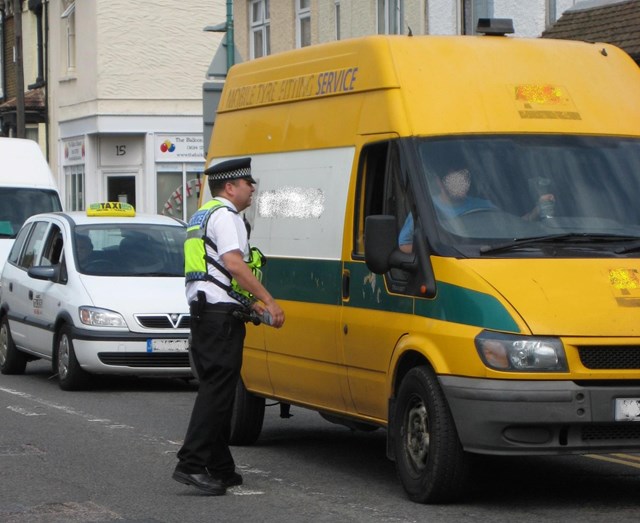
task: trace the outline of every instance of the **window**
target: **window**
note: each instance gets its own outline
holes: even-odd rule
[[[66,210],[68,211],[85,210],[84,193],[84,165],[77,165],[73,166],[64,166],[66,197]]]
[[[4,92],[3,88],[4,84],[4,78],[3,76],[5,67],[4,62],[4,37],[3,33],[4,23],[3,14],[0,10],[0,99],[4,98]]]
[[[296,48],[305,47],[311,45],[311,21],[310,0],[296,0]]]
[[[252,59],[262,57],[270,54],[270,25],[269,0],[250,0],[250,56]]]
[[[75,15],[75,1],[64,0],[62,4],[64,10],[61,15],[61,19],[66,22],[66,30],[63,34],[65,39],[62,46],[62,49],[66,49],[66,56],[63,63],[66,67],[66,72],[71,73],[75,72],[76,64],[76,38]]]
[[[462,34],[471,35],[476,34],[476,29],[478,18],[491,18],[493,15],[493,0],[461,0],[461,15],[460,19],[461,31]]]
[[[18,266],[28,269],[34,266],[40,254],[43,244],[45,238],[45,234],[49,227],[49,222],[36,222],[35,226],[32,228],[32,232],[27,241],[27,243],[23,253],[18,262]]]
[[[546,0],[546,28],[550,28],[557,20],[557,9],[556,0]]]
[[[340,40],[341,38],[340,26],[341,24],[340,13],[340,2],[341,1],[337,0],[335,2],[335,34],[336,40]]]
[[[378,34],[402,34],[404,13],[403,0],[378,0]]]

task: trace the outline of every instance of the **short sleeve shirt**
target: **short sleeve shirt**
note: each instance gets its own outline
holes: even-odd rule
[[[236,250],[241,252],[244,259],[248,259],[249,249],[247,231],[242,217],[237,213],[234,205],[227,199],[220,197],[215,198],[222,202],[224,207],[213,212],[210,216],[207,226],[206,234],[217,247],[217,252],[206,244],[206,251],[208,256],[224,266],[221,256],[226,253]],[[229,296],[226,291],[211,281],[193,281],[186,284],[186,296],[189,303],[197,298],[197,291],[204,291],[208,302],[213,304],[218,303],[232,303],[237,304],[238,302]],[[230,285],[230,280],[212,264],[208,263],[207,267],[209,275],[225,285]]]

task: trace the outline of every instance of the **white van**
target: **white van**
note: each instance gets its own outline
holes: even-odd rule
[[[55,182],[47,162],[38,144],[32,140],[13,138],[0,137],[0,271],[4,264],[16,236],[26,219],[34,214],[63,210]]]

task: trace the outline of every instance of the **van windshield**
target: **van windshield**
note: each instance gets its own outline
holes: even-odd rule
[[[464,251],[465,246],[472,246],[481,253],[495,252],[511,245],[526,245],[534,249],[536,241],[551,243],[614,243],[617,250],[623,242],[638,242],[640,236],[640,140],[620,137],[548,135],[484,135],[439,139],[419,140],[418,148],[427,187],[443,242]]]
[[[35,214],[62,211],[58,195],[55,191],[44,189],[12,187],[0,187],[0,238],[9,238],[14,239],[22,226],[26,219]]]

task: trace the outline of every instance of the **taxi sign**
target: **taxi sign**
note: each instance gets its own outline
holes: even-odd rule
[[[87,216],[108,216],[131,217],[135,217],[135,210],[132,204],[118,202],[103,202],[90,204],[87,210]]]

